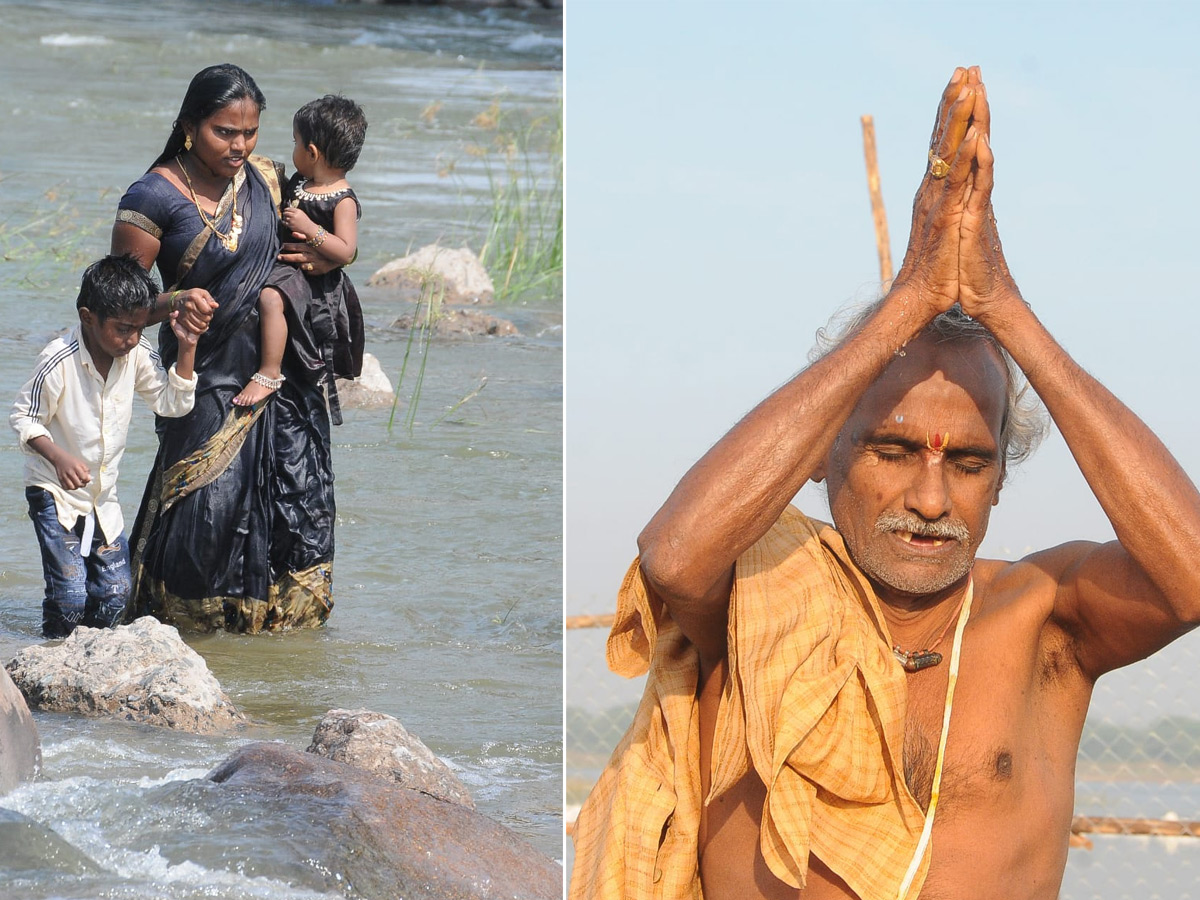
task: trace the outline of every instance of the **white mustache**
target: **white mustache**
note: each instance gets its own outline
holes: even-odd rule
[[[885,512],[878,517],[875,526],[877,532],[883,533],[906,532],[916,535],[944,540],[952,539],[964,544],[970,544],[970,531],[961,520],[950,519],[933,521],[927,521],[916,516],[890,512]]]

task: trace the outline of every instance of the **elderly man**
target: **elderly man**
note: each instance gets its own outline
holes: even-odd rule
[[[861,898],[1055,898],[1065,867],[1073,802],[1074,764],[1092,688],[1099,675],[1153,653],[1200,622],[1200,495],[1168,451],[1137,417],[1068,357],[1022,298],[1004,260],[991,211],[993,172],[987,96],[977,68],[956,70],[942,98],[903,266],[889,290],[828,352],[757,406],[691,469],[639,537],[640,557],[625,580],[608,649],[610,665],[623,674],[651,673],[634,723],[579,816],[573,898]],[[1030,453],[1039,429],[1023,391],[1025,377],[1040,396],[1116,532],[1112,543],[1073,542],[1010,562],[975,558],[1010,463]],[[789,502],[807,481],[826,481],[833,527],[804,517]]]

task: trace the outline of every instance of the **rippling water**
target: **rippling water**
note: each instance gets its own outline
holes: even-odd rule
[[[561,858],[561,418],[562,304],[540,295],[494,310],[517,324],[521,337],[434,344],[412,433],[387,426],[388,411],[353,410],[334,432],[338,511],[334,613],[327,627],[317,632],[255,637],[222,634],[190,638],[230,695],[256,722],[248,733],[226,738],[197,737],[39,712],[46,776],[0,801],[52,829],[105,870],[102,875],[65,877],[44,871],[0,878],[21,897],[305,898],[340,894],[336,873],[287,857],[279,837],[300,826],[280,810],[262,829],[239,832],[240,863],[231,860],[197,779],[246,739],[278,739],[305,748],[318,718],[333,707],[367,708],[394,715],[456,769],[484,813],[511,827],[553,858]],[[542,12],[253,2],[0,2],[0,281],[0,396],[12,397],[42,345],[74,317],[73,302],[82,265],[105,252],[116,199],[160,151],[191,74],[212,62],[236,61],[252,73],[269,99],[257,152],[289,160],[291,112],[326,91],[341,91],[362,103],[370,120],[367,146],[350,178],[364,206],[359,260],[350,273],[360,288],[378,265],[428,242],[479,247],[489,161],[474,154],[492,138],[472,120],[495,103],[514,123],[561,116],[561,19]],[[0,472],[8,502],[0,504],[0,660],[39,640],[41,579],[35,540],[22,503],[20,454],[11,440],[0,445]],[[386,294],[363,290],[368,347],[395,382],[407,339],[387,327],[398,311]],[[131,522],[154,443],[148,414],[134,420],[120,494]],[[433,423],[487,378],[479,395]],[[535,149],[527,162],[535,169],[547,163]]]

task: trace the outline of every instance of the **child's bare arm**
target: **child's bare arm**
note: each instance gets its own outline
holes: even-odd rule
[[[171,327],[178,341],[178,354],[175,364],[176,373],[182,378],[189,380],[193,377],[196,348],[200,335],[187,327],[181,322],[179,312],[171,314],[170,323]]]
[[[74,490],[88,484],[92,479],[90,469],[86,463],[60,447],[47,435],[39,435],[28,440],[27,445],[53,465],[60,483],[66,490]]]
[[[358,209],[356,201],[348,195],[338,203],[334,210],[333,231],[324,230],[298,209],[288,208],[283,211],[283,221],[298,237],[302,239],[322,257],[340,266],[348,264],[355,256],[357,249],[357,221]]]

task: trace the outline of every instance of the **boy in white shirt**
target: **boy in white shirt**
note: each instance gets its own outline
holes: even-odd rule
[[[77,302],[79,325],[44,348],[32,374],[19,393],[9,420],[27,457],[24,474],[29,511],[41,549],[46,588],[43,604],[43,637],[64,638],[78,625],[109,627],[120,621],[131,591],[129,552],[116,490],[119,463],[124,452],[135,390],[159,416],[185,416],[193,407],[197,379],[193,370],[198,334],[188,331],[173,313],[169,322],[179,341],[179,358],[168,373],[142,333],[159,294],[156,283],[132,256],[106,256],[85,270]]]

